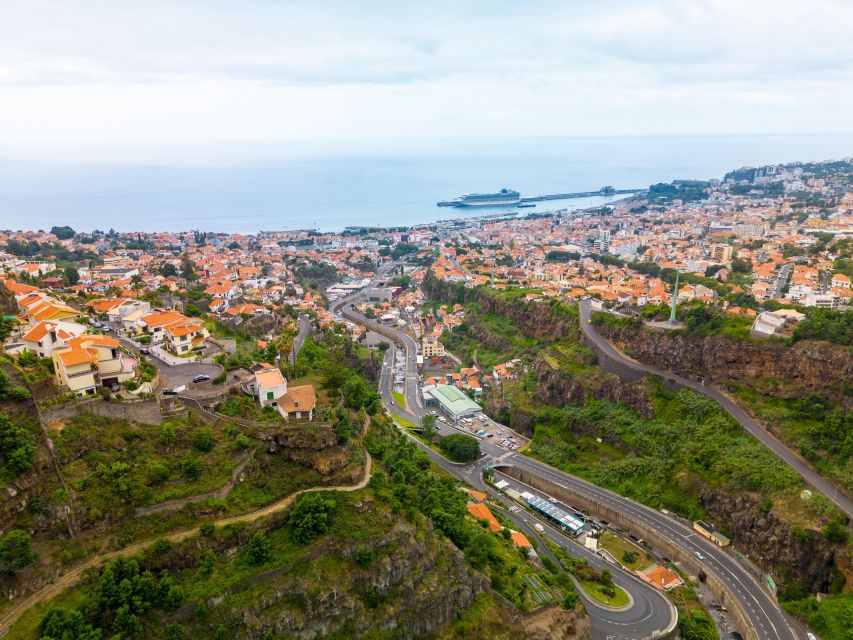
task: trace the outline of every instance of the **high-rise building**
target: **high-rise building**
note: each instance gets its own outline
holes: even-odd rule
[[[733,249],[731,245],[719,243],[711,244],[710,251],[711,257],[714,262],[720,264],[727,264],[732,261]]]

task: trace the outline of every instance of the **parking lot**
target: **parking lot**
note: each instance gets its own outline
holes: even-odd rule
[[[529,439],[502,425],[492,420],[482,412],[467,418],[453,419],[434,407],[429,412],[436,416],[439,425],[453,428],[459,431],[481,439],[488,439],[494,444],[508,450],[515,450],[521,448],[527,444]]]

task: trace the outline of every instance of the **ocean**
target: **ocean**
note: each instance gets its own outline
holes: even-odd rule
[[[607,184],[619,188],[639,188],[680,178],[715,179],[731,169],[747,165],[831,159],[853,155],[853,134],[822,135],[584,137],[580,138],[361,143],[335,145],[277,144],[178,146],[160,154],[149,150],[145,159],[44,162],[0,157],[0,229],[48,229],[54,225],[70,225],[77,230],[162,231],[198,230],[252,233],[262,230],[304,229],[339,230],[347,226],[403,226],[462,216],[502,212],[496,208],[464,210],[437,207],[435,203],[469,192],[491,192],[507,186],[526,196],[596,190]],[[563,208],[595,206],[611,199],[597,198],[539,202],[536,208],[517,210],[522,214]]]

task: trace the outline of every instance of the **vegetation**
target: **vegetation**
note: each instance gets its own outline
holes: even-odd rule
[[[16,474],[20,473],[30,468],[36,448],[32,438],[28,430],[15,424],[7,416],[0,414],[0,460],[6,468]]]
[[[41,622],[38,629],[40,640],[99,640],[102,636],[133,637],[142,631],[141,617],[153,609],[172,611],[178,608],[184,600],[184,595],[169,576],[159,579],[150,572],[141,570],[137,560],[120,558],[104,568],[83,604],[79,607],[70,611],[58,608],[51,608]]]
[[[14,529],[0,536],[0,574],[4,574],[13,573],[22,569],[30,564],[35,558],[34,554],[31,548],[31,540],[30,535],[26,532],[18,529]]]
[[[479,442],[476,438],[463,434],[451,434],[440,439],[440,447],[450,459],[460,462],[469,462],[477,459],[481,456]]]
[[[830,597],[824,597],[819,600],[812,596],[799,600],[783,602],[784,608],[793,614],[807,621],[810,627],[814,629],[822,640],[849,640],[851,636],[851,621],[853,621],[853,594],[846,594]]]
[[[786,466],[777,464],[775,455],[743,433],[736,423],[711,400],[686,389],[674,394],[655,384],[649,388],[655,399],[656,418],[652,420],[642,418],[627,408],[600,401],[591,401],[583,406],[540,409],[536,416],[535,435],[528,450],[530,454],[568,472],[576,474],[656,508],[667,508],[693,520],[706,515],[699,501],[696,480],[708,486],[718,486],[734,493],[748,491],[770,496],[795,494],[801,487],[801,479]]]
[[[822,308],[809,308],[804,310],[807,316],[796,327],[792,336],[793,341],[806,340],[825,340],[837,344],[847,346],[853,346],[853,311],[840,311]]]

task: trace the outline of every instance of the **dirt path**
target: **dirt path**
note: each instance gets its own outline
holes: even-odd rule
[[[129,556],[144,550],[159,540],[164,539],[173,542],[179,542],[198,534],[198,527],[139,542],[119,550],[96,556],[59,577],[54,582],[29,596],[23,600],[0,620],[0,639],[8,633],[10,627],[28,610],[41,602],[54,598],[64,590],[76,584],[86,570],[99,565],[103,562],[122,556]],[[356,485],[340,486],[318,486],[297,491],[265,507],[240,515],[222,519],[213,523],[217,526],[222,526],[253,521],[284,510],[301,494],[324,491],[333,491],[350,492],[360,490],[366,486],[370,478],[372,462],[370,454],[365,450],[365,465],[363,478]]]
[[[201,502],[212,498],[222,500],[226,499],[234,487],[246,466],[254,456],[259,447],[256,447],[245,455],[243,459],[232,471],[231,480],[215,491],[195,495],[177,499],[169,500],[145,507],[139,507],[135,509],[135,517],[143,517],[165,511],[181,509],[189,504]]]

